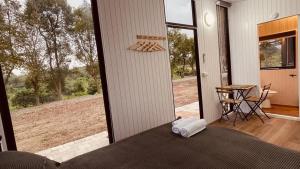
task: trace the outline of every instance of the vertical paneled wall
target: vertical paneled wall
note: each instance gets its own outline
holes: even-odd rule
[[[114,133],[116,141],[160,125],[170,122],[175,119],[172,92],[172,87],[168,51],[149,53],[132,51],[127,49],[128,47],[136,42],[136,35],[148,35],[167,36],[165,21],[164,7],[163,0],[98,0],[98,5],[104,53],[107,75],[109,97]],[[159,42],[167,49],[167,40]]]
[[[229,11],[230,36],[231,50],[232,69],[233,83],[251,83],[259,85],[260,81],[260,70],[259,66],[258,45],[258,39],[257,24],[271,20],[271,16],[276,12],[278,12],[280,18],[293,15],[300,14],[300,0],[244,0],[233,4]]]
[[[198,27],[198,35],[200,59],[200,65],[201,73],[207,73],[207,77],[202,75],[201,79],[202,83],[202,93],[203,105],[204,117],[209,123],[214,121],[220,118],[220,111],[219,102],[216,94],[215,87],[219,86],[221,85],[220,74],[219,54],[218,39],[217,19],[216,8],[216,0],[196,0],[197,19]],[[210,26],[207,26],[204,22],[204,17],[205,13],[209,13],[213,15],[215,19],[214,23]],[[202,54],[205,54],[205,58],[203,58]]]

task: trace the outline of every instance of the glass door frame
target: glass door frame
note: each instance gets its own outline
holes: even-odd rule
[[[97,0],[90,0],[94,25],[94,29],[95,33],[96,41],[98,56],[98,61],[99,65],[101,82],[103,94],[103,99],[105,111],[107,128],[109,143],[111,144],[115,142],[113,131],[113,127],[111,117],[110,105],[109,101],[108,88],[107,83],[104,53],[102,41],[100,24],[99,17],[99,12]],[[16,151],[17,147],[13,128],[11,115],[7,96],[6,91],[1,65],[0,66],[0,112],[3,126],[4,134],[4,138],[7,146],[7,150],[12,151]]]
[[[196,58],[195,56],[196,62],[196,66],[197,82],[198,96],[199,104],[200,118],[202,119],[204,118],[203,107],[202,93],[201,80],[201,74],[199,54],[198,36],[197,19],[196,7],[195,0],[191,0],[192,9],[193,25],[184,24],[169,22],[167,22],[166,16],[165,19],[166,25],[168,31],[168,28],[176,28],[181,29],[192,30],[194,34],[194,40],[195,52]],[[175,107],[175,101],[174,96],[174,92],[172,89],[173,95],[174,109]],[[175,110],[174,113],[174,114],[176,118]],[[166,10],[165,12],[165,17],[166,15]],[[165,7],[164,9],[166,9]],[[165,6],[165,3],[164,4]],[[173,83],[172,84],[173,86]]]

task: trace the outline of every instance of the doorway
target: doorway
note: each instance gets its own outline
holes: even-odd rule
[[[165,0],[165,4],[166,20],[168,35],[169,50],[171,70],[171,74],[173,87],[173,93],[175,110],[175,114],[176,118],[181,117],[188,117],[197,116],[203,119],[202,99],[199,60],[198,43],[197,30],[195,2],[194,0]],[[173,10],[179,8],[182,10]]]
[[[264,23],[258,24],[259,51],[261,87],[268,84],[271,84],[271,89],[267,98],[263,105],[263,107],[266,112],[278,115],[294,117],[299,117],[299,105],[298,72],[298,60],[298,16],[292,16]]]

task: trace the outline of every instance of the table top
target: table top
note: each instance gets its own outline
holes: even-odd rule
[[[228,90],[249,90],[257,86],[255,85],[229,85],[227,86],[217,87],[217,89]]]

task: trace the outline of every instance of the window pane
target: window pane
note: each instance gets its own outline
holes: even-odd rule
[[[295,50],[296,39],[293,35],[293,37],[289,37],[274,39],[263,41],[261,41],[259,45],[260,47],[260,55],[261,67],[262,69],[275,68],[294,68],[295,66],[295,55],[296,51]]]
[[[182,24],[193,25],[193,21],[192,6],[191,0],[165,0],[166,14],[166,18],[167,22],[177,23]]]
[[[108,144],[106,119],[101,84],[92,15],[91,7],[89,1],[82,0],[72,1],[59,1],[49,0],[46,4],[44,0],[29,0],[25,1],[0,1],[0,23],[0,35],[1,47],[0,54],[0,62],[5,81],[6,89],[12,120],[18,150],[40,154],[56,161],[61,162],[78,155],[97,149]]]

